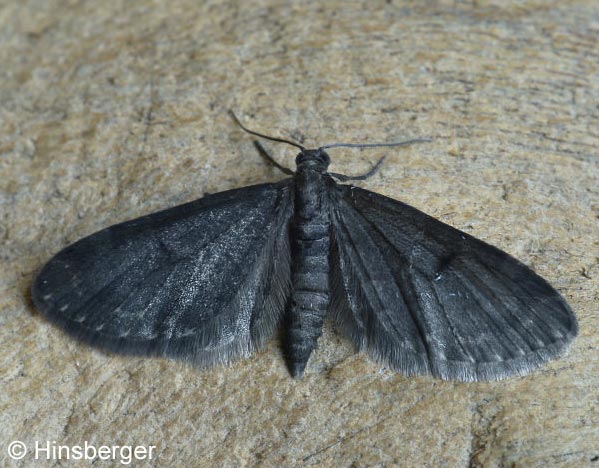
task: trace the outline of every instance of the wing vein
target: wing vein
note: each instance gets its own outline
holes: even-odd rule
[[[406,301],[405,290],[398,282],[394,275],[391,275],[395,284],[403,299],[403,301],[411,317],[420,340],[425,350],[429,363],[431,356],[431,351],[423,327],[409,303],[411,301]],[[358,217],[365,221],[368,225],[372,226],[376,231],[380,233],[380,230],[357,209],[353,205],[349,205]],[[392,271],[391,267],[387,260],[385,254],[377,248],[389,270]],[[388,322],[392,323],[393,327],[400,336],[401,334],[395,325],[395,321],[389,319]],[[383,308],[386,317],[389,317],[387,311]],[[376,242],[371,238],[372,243],[376,246]],[[395,245],[391,247],[395,249]],[[368,235],[367,231],[365,235]]]
[[[462,276],[456,273],[456,277],[462,282],[462,284],[472,292],[478,292],[482,294],[487,294],[487,297],[492,300],[494,299],[501,304],[503,304],[503,307],[494,307],[498,310],[506,310],[514,321],[520,323],[523,329],[529,337],[536,341],[536,337],[532,331],[528,329],[525,324],[518,315],[514,314],[511,308],[506,305],[501,299],[497,292],[487,286],[485,291],[479,288],[473,289],[473,286],[469,286],[467,282],[463,280]],[[494,324],[494,328],[501,331],[506,338],[518,349],[520,346],[515,343],[503,329],[506,326],[512,329],[516,334],[520,336],[531,351],[535,351],[527,340],[523,337],[521,332],[511,325],[510,322],[504,319],[504,327],[501,327],[490,315],[475,296],[472,296],[479,306]],[[487,284],[473,270],[464,266],[466,271],[484,285]]]
[[[531,311],[536,318],[535,324],[541,325],[545,328],[544,332],[546,336],[551,337],[550,331],[554,328],[549,325],[548,321],[553,321],[553,317],[550,313],[543,317],[538,314],[537,310],[533,307],[531,307],[525,303],[519,295],[514,294],[512,296],[516,301],[520,303],[523,309]],[[491,274],[495,271],[505,279],[509,280],[513,287],[513,289],[517,289],[526,296],[530,296],[529,292],[523,289],[520,283],[515,281],[500,270],[491,270],[487,264],[481,262],[482,266]],[[547,308],[553,312],[557,312],[558,310],[551,307]],[[543,305],[548,306],[546,300]],[[562,325],[553,323],[555,325]]]
[[[337,223],[344,231],[344,235],[348,241],[349,244],[351,244],[352,249],[356,254],[356,258],[360,259],[360,265],[362,273],[368,276],[367,270],[364,266],[363,259],[356,248],[355,241],[351,237],[351,236],[343,223]],[[373,305],[370,301],[370,299],[367,294],[362,294],[365,296],[364,298],[369,304],[371,311],[374,311]],[[376,293],[377,297],[380,303],[380,296]],[[370,288],[375,289],[375,293],[377,288]],[[371,281],[371,278],[367,278]]]

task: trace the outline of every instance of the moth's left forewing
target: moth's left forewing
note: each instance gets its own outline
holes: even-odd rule
[[[377,359],[406,374],[431,374],[446,379],[469,380],[499,379],[514,374],[524,374],[564,352],[579,330],[575,316],[563,297],[543,279],[523,264],[499,249],[445,224],[408,205],[356,187],[338,186],[331,191],[333,246],[333,317],[350,338]]]
[[[49,319],[74,337],[94,346],[125,354],[168,356],[188,360],[200,366],[208,366],[247,356],[273,334],[282,317],[283,309],[290,286],[290,258],[288,224],[293,211],[292,180],[288,179],[276,184],[263,184],[222,192],[179,206],[110,227],[82,239],[58,253],[39,272],[32,289],[32,297],[38,309]]]

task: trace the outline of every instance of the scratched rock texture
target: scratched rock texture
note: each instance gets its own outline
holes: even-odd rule
[[[10,441],[54,441],[61,445],[156,445],[155,457],[137,466],[599,466],[599,191],[599,47],[599,5],[594,1],[466,2],[314,2],[302,5],[272,0],[242,2],[6,1],[0,7],[0,124],[1,248],[0,295],[0,459],[2,466],[47,466],[60,462],[35,462],[30,452],[19,462],[10,462],[6,448]],[[389,155],[382,172],[361,185],[412,204],[440,219],[503,248],[529,264],[561,290],[578,314],[581,332],[569,355],[528,376],[492,383],[457,383],[395,375],[353,352],[351,346],[328,327],[302,381],[289,378],[276,339],[255,357],[229,367],[201,372],[178,362],[112,356],[78,344],[47,323],[32,307],[29,289],[35,273],[58,249],[102,227],[221,190],[282,178],[254,153],[250,138],[239,131],[225,114],[232,107],[251,127],[314,145],[340,141],[384,141],[421,136],[434,136],[434,143],[381,151],[331,150],[334,172],[361,173],[383,154]],[[281,162],[292,165],[293,148],[269,144]]]

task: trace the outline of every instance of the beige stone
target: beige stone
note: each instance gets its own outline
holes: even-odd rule
[[[599,195],[599,47],[599,5],[594,1],[548,2],[328,2],[238,1],[101,2],[5,0],[0,6],[0,309],[0,462],[10,467],[6,446],[13,440],[59,444],[156,445],[155,458],[136,466],[599,466]],[[528,376],[490,383],[456,383],[393,374],[352,351],[352,347],[328,327],[302,381],[289,378],[276,339],[252,359],[206,371],[166,360],[117,357],[78,344],[44,320],[32,305],[29,289],[36,271],[60,248],[107,225],[225,189],[279,179],[283,176],[256,155],[250,141],[225,114],[233,107],[249,126],[276,135],[305,139],[306,146],[339,141],[384,141],[432,135],[434,143],[376,151],[331,150],[334,172],[361,173],[383,154],[389,155],[380,174],[360,185],[401,200],[504,249],[532,266],[565,295],[578,315],[581,332],[569,355]],[[294,149],[269,144],[281,162],[292,166]],[[48,466],[51,462],[36,464],[29,452],[18,466]]]

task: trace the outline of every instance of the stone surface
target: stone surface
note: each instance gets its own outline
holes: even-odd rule
[[[31,452],[20,462],[10,462],[6,449],[12,440],[70,445],[156,445],[153,459],[137,466],[599,466],[599,201],[597,181],[599,177],[599,7],[595,1],[547,2],[376,2],[188,1],[6,1],[0,5],[0,261],[0,460],[3,466],[47,466],[58,461],[35,464]],[[250,138],[233,125],[225,110],[233,107],[250,127],[313,145],[337,141],[381,141],[432,135],[434,143],[383,151],[331,150],[334,171],[352,174],[364,171],[384,153],[389,156],[381,173],[361,185],[409,203],[522,259],[561,290],[577,313],[582,330],[569,355],[524,378],[468,384],[394,375],[354,352],[349,344],[328,327],[302,381],[289,378],[276,339],[252,359],[202,372],[179,362],[111,356],[79,344],[45,321],[32,306],[29,289],[36,271],[60,248],[104,226],[221,190],[282,178],[254,153]],[[275,144],[267,145],[286,165],[292,165],[293,149]]]

